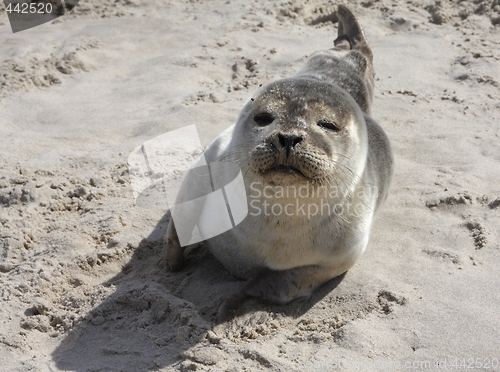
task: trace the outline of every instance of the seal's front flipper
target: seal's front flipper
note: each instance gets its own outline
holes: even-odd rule
[[[165,242],[165,246],[167,253],[167,261],[168,265],[172,271],[177,271],[181,269],[185,266],[186,261],[184,255],[184,248],[181,246],[173,220],[172,216],[168,226]]]
[[[352,12],[344,5],[338,5],[337,15],[339,20],[338,25],[338,36],[334,43],[335,47],[339,49],[350,50],[354,49],[358,50],[368,58],[370,63],[372,62],[373,56],[370,48],[369,47],[362,28],[359,22]]]

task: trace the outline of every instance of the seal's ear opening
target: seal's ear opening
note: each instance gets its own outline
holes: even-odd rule
[[[338,36],[334,43],[336,48],[344,50],[349,50],[353,49],[358,50],[371,62],[373,57],[371,50],[369,47],[362,28],[359,22],[352,12],[344,5],[338,5],[337,16],[339,20],[338,29]]]

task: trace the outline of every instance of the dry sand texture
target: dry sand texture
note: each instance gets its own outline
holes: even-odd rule
[[[376,92],[372,116],[384,127],[393,144],[397,168],[390,197],[374,226],[367,252],[346,276],[320,289],[311,300],[277,308],[251,302],[233,323],[216,325],[213,317],[221,301],[242,286],[209,256],[197,251],[187,269],[174,275],[167,272],[161,241],[168,221],[161,212],[135,207],[127,167],[127,154],[146,140],[184,125],[197,124],[204,146],[235,120],[244,100],[262,83],[293,74],[313,51],[331,47],[336,34],[335,4],[324,0],[294,1],[196,1],[82,0],[72,12],[51,23],[13,35],[2,8],[0,28],[0,369],[6,371],[144,371],[148,370],[239,371],[391,371],[408,361],[427,370],[437,370],[436,362],[473,361],[476,370],[491,371],[500,357],[500,273],[500,183],[500,4],[498,0],[450,1],[381,1],[347,2],[364,26],[375,56]]]

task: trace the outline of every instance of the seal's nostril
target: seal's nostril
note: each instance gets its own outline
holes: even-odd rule
[[[280,133],[278,135],[278,139],[280,144],[282,147],[286,147],[287,145],[287,141],[286,136]]]
[[[282,148],[288,148],[290,149],[294,147],[298,144],[303,141],[303,136],[292,134],[285,135],[285,134],[280,133],[277,135],[279,143],[280,144]]]
[[[292,143],[292,147],[296,146],[298,143],[302,142],[303,138],[302,136],[295,136],[295,138],[293,138]]]

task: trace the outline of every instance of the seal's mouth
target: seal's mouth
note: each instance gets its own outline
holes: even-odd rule
[[[265,173],[278,173],[284,175],[296,175],[301,176],[305,178],[307,178],[300,170],[294,167],[290,166],[279,165],[271,168]]]

